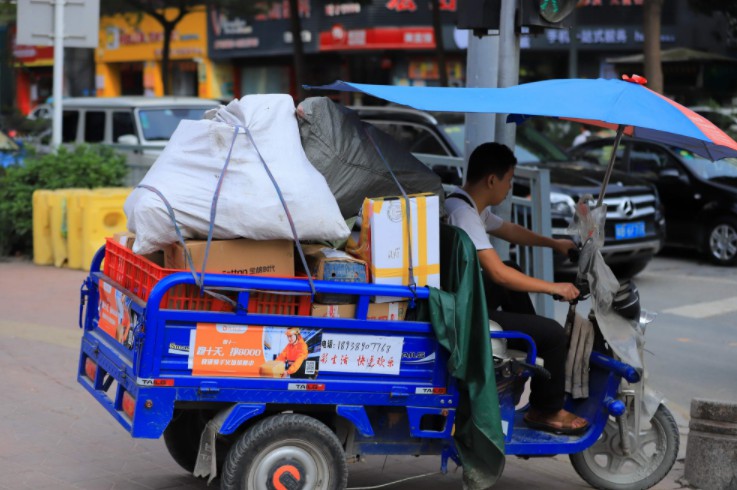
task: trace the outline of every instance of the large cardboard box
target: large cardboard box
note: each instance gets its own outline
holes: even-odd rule
[[[320,245],[304,245],[303,250],[311,275],[318,280],[351,283],[368,283],[368,267],[366,262],[342,251]],[[347,304],[356,303],[357,297],[350,295],[317,293],[315,298],[317,302],[325,304]]]
[[[294,277],[294,257],[293,242],[288,240],[267,240],[233,239],[231,240],[215,240],[211,242],[205,271],[209,272],[231,274]],[[184,249],[181,243],[175,243],[166,248],[164,252],[165,268],[190,270],[185,257]],[[202,270],[206,246],[206,240],[189,240],[185,242],[191,254],[194,265],[197,272]]]
[[[409,214],[406,201],[403,197],[367,198],[364,202],[362,213],[362,226],[361,241],[370,241],[369,247],[371,280],[376,284],[409,285],[409,265],[411,256],[415,286],[427,286],[440,287],[439,246],[439,198],[433,194],[417,194],[409,196]],[[392,301],[392,298],[377,297],[376,302]],[[366,250],[365,244],[359,244],[358,249]]]
[[[395,302],[375,303],[369,304],[367,315],[367,320],[395,320],[400,321],[405,319],[407,313],[408,301],[393,301]],[[324,304],[312,303],[311,316],[325,318],[346,318],[350,319],[355,318],[356,308],[356,304]]]

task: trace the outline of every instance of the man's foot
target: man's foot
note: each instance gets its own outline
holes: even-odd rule
[[[579,435],[585,432],[589,427],[588,421],[572,413],[562,409],[557,412],[547,413],[530,408],[524,418],[525,423],[531,428],[564,435]]]

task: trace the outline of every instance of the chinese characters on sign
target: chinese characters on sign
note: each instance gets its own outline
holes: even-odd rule
[[[261,367],[265,361],[263,349],[263,327],[257,326],[214,324],[198,324],[196,329],[192,330],[189,353],[189,365],[194,375],[241,376],[259,376]]]
[[[403,337],[390,337],[362,335],[327,334],[323,333],[321,345],[320,362],[319,361],[321,371],[340,372],[349,372],[379,374],[399,374],[403,342]]]

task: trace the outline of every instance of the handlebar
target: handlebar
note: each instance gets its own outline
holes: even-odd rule
[[[576,304],[577,302],[585,300],[590,295],[590,290],[588,282],[585,276],[583,278],[579,270],[573,284],[579,291],[579,296],[569,302],[572,304]],[[570,248],[567,253],[569,260],[574,264],[578,264],[582,254],[581,252],[583,248],[589,245],[590,241],[585,242],[581,247]],[[554,294],[553,299],[557,301],[563,300],[562,296]]]

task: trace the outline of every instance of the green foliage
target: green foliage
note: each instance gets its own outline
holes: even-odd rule
[[[40,155],[31,153],[22,165],[14,165],[7,168],[0,175],[0,256],[17,253],[30,254],[32,250],[32,233],[33,229],[32,210],[32,196],[34,191],[42,189],[50,190],[68,188],[92,188],[122,185],[127,172],[125,157],[117,153],[112,148],[96,145],[79,145],[71,151],[61,146],[57,152]]]

